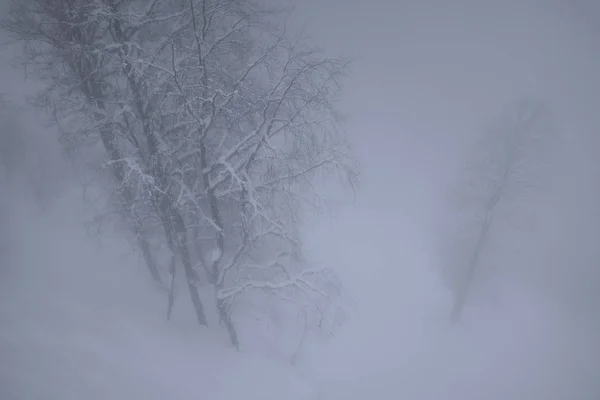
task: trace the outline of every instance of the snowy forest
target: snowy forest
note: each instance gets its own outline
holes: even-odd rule
[[[0,399],[360,399],[374,396],[385,399],[596,399],[600,394],[600,184],[599,53],[600,9],[592,0],[429,1],[253,0],[1,0],[0,25]]]

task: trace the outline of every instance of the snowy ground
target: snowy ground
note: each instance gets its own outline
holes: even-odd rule
[[[361,298],[354,316],[337,340],[307,356],[297,371],[255,355],[239,354],[227,348],[211,334],[182,318],[167,324],[163,314],[155,311],[165,307],[164,296],[139,276],[145,276],[142,267],[122,256],[127,249],[114,238],[99,247],[95,241],[85,240],[78,222],[82,214],[72,202],[54,207],[43,217],[24,200],[11,204],[1,216],[5,233],[0,275],[0,399],[262,399],[383,399],[448,400],[511,399],[535,400],[595,399],[600,388],[597,333],[589,323],[569,319],[533,296],[513,291],[502,304],[492,303],[471,310],[462,325],[451,328],[447,322],[447,300],[433,276],[413,274],[407,283],[387,282],[378,274],[361,282],[370,296]],[[355,263],[366,262],[357,257]]]
[[[326,241],[327,251],[315,244],[315,251],[329,255],[329,262],[338,262],[351,270],[346,279],[348,286],[361,297],[356,315],[338,339],[327,348],[319,350],[311,367],[325,398],[336,399],[497,400],[592,400],[600,397],[600,327],[595,313],[576,313],[538,292],[514,284],[496,285],[494,290],[488,290],[468,308],[460,324],[454,327],[449,323],[450,299],[434,269],[435,259],[424,238],[410,229],[426,219],[422,215],[405,213],[406,208],[373,209],[355,212],[352,219],[341,217],[338,226],[324,231],[324,237],[336,238],[342,235],[343,239]],[[361,221],[362,230],[351,228],[357,221]],[[316,237],[315,242],[323,243],[323,237]],[[348,242],[361,244],[349,248]]]
[[[597,399],[600,392],[600,370],[598,360],[597,333],[581,326],[568,326],[566,322],[553,315],[543,315],[543,310],[532,307],[527,310],[513,310],[516,314],[491,317],[479,314],[476,323],[472,320],[462,326],[451,329],[442,321],[424,321],[417,318],[403,318],[402,325],[392,322],[376,324],[359,335],[348,334],[341,343],[326,351],[325,361],[315,365],[321,377],[321,393],[332,399],[408,399],[431,400],[441,399],[460,400],[499,400],[508,399],[531,400]]]
[[[278,364],[258,357],[241,355],[226,347],[211,334],[203,331],[192,322],[188,323],[181,319],[168,324],[161,310],[165,308],[164,297],[145,280],[145,276],[136,264],[119,256],[126,248],[110,238],[99,248],[96,242],[83,239],[83,230],[76,223],[80,215],[76,207],[54,209],[46,216],[39,216],[25,200],[10,205],[9,212],[1,215],[3,231],[8,232],[0,263],[0,400],[69,399],[228,399],[315,399],[312,386]]]

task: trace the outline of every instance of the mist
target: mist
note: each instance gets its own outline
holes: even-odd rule
[[[152,248],[166,283],[162,286],[152,280],[124,218],[112,218],[111,176],[99,166],[106,157],[96,147],[74,155],[67,150],[50,115],[27,104],[27,97],[45,86],[10,64],[21,50],[13,46],[2,53],[0,94],[15,105],[3,106],[0,147],[0,397],[8,399],[69,398],[361,399],[374,396],[384,399],[596,399],[600,393],[600,251],[596,242],[600,234],[599,93],[600,7],[588,0],[441,1],[269,0],[270,5],[293,7],[286,24],[291,28],[301,28],[327,55],[352,57],[348,75],[341,80],[340,110],[345,116],[339,131],[349,142],[359,170],[358,186],[350,187],[328,181],[315,183],[315,198],[330,196],[337,206],[324,212],[306,212],[296,227],[304,245],[303,263],[324,271],[331,268],[342,283],[343,324],[310,332],[306,309],[280,305],[260,291],[242,298],[231,313],[242,344],[232,343],[208,280],[197,283],[208,311],[208,326],[198,326],[182,272],[175,276],[169,268],[170,254],[160,242]],[[457,198],[469,197],[464,184],[473,160],[496,160],[497,139],[510,129],[510,116],[524,98],[542,106],[542,141],[522,150],[527,192],[507,187],[494,211],[486,246],[470,273],[465,272],[483,219],[474,199],[457,212]],[[484,168],[475,167],[473,180],[484,188],[492,180]],[[246,256],[253,262],[274,251],[268,246]],[[168,291],[175,293],[172,315],[165,319]],[[459,320],[450,318],[463,293]],[[482,189],[474,189],[476,200],[489,194]],[[91,222],[108,215],[101,228]],[[260,287],[285,284],[275,280]]]

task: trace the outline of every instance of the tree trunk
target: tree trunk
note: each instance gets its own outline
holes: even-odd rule
[[[195,311],[198,322],[204,326],[208,326],[204,308],[200,298],[197,286],[198,276],[193,267],[188,246],[188,235],[182,215],[171,204],[169,208],[172,215],[173,226],[176,234],[177,235],[175,241],[185,273],[190,295]]]
[[[112,162],[112,172],[118,184],[122,186],[121,197],[126,206],[129,207],[133,202],[133,196],[130,188],[127,182],[125,182],[125,172],[121,161],[121,154],[115,145],[115,134],[110,126],[105,126],[100,129],[100,134],[102,142]],[[141,229],[141,221],[132,215],[130,217],[134,220],[130,223],[135,226],[134,231],[146,265],[153,279],[160,284],[163,284],[158,268],[157,264],[153,258],[150,250],[150,246]],[[104,109],[104,103],[98,102],[99,108]]]
[[[188,245],[188,234],[184,219],[169,193],[159,193],[155,191],[152,195],[156,209],[162,216],[162,223],[165,230],[173,228],[172,232],[167,232],[167,236],[173,237],[172,233],[176,235],[174,240],[185,272],[189,291],[198,322],[204,326],[208,326],[204,309],[197,288],[198,277],[194,270]],[[127,77],[127,81],[132,91],[135,109],[142,124],[142,128],[146,141],[148,157],[147,161],[151,160],[151,172],[163,191],[167,186],[168,179],[163,165],[160,161],[160,154],[158,141],[148,123],[150,123],[141,90],[141,84],[131,72],[133,68],[131,64],[127,59],[123,59],[123,71]],[[124,36],[119,21],[115,20],[114,25],[118,40],[123,44]]]
[[[224,324],[231,342],[234,347],[239,351],[240,347],[238,335],[232,319],[226,309],[224,300],[218,299],[217,301],[217,305],[220,318],[222,324]]]
[[[473,278],[477,268],[482,250],[486,242],[490,226],[491,226],[491,217],[487,217],[478,239],[469,264],[464,277],[460,282],[462,283],[458,290],[451,314],[451,322],[456,323],[460,320],[466,300],[466,298],[472,284]]]
[[[142,236],[141,232],[138,232],[138,245],[142,251],[143,257],[146,265],[153,279],[157,282],[162,285],[163,284],[162,279],[159,272],[158,267],[155,261],[152,257],[149,244],[147,240]]]
[[[168,297],[167,320],[170,320],[174,304],[175,296],[175,292],[174,294],[175,289],[176,269],[176,255],[173,241],[171,237],[167,237],[168,243],[169,248],[171,252],[171,258],[169,268],[171,276],[171,281],[169,289]],[[168,230],[164,230],[167,232],[168,234]]]

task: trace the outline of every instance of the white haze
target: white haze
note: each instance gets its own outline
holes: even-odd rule
[[[343,277],[354,306],[342,331],[329,342],[307,343],[298,366],[292,368],[258,355],[237,354],[208,334],[200,334],[182,310],[174,323],[167,323],[160,312],[164,299],[145,278],[144,271],[118,234],[106,238],[101,247],[85,238],[81,222],[93,212],[81,200],[81,191],[56,153],[43,167],[27,160],[22,168],[58,185],[43,185],[49,204],[43,214],[36,205],[24,174],[0,187],[0,395],[1,399],[132,399],[365,399],[467,400],[524,399],[596,399],[600,394],[600,245],[600,169],[598,164],[600,91],[600,9],[592,0],[412,1],[305,0],[296,2],[295,22],[303,23],[328,52],[358,56],[351,77],[345,82],[343,109],[349,118],[345,125],[362,165],[362,183],[354,199],[333,193],[345,202],[332,219],[306,222],[304,235],[314,263],[334,266]],[[498,270],[486,291],[467,307],[464,320],[453,326],[448,322],[452,298],[439,274],[441,238],[448,217],[447,194],[480,130],[510,103],[529,96],[544,100],[554,112],[558,133],[550,151],[546,184],[535,202],[537,213],[533,230],[523,234],[518,255],[509,252],[495,262]],[[34,137],[27,154],[53,154],[52,132],[36,123],[36,115],[28,115],[24,130]],[[18,100],[31,86],[19,83],[23,75],[4,66],[0,89]]]

